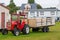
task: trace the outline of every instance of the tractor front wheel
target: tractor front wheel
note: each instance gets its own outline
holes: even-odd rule
[[[12,32],[15,36],[18,36],[20,34],[20,30],[16,29],[18,28],[16,26]]]

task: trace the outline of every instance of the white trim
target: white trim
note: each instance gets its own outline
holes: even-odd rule
[[[1,12],[0,14],[0,30],[1,28]]]

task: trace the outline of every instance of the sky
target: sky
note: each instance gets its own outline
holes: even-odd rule
[[[59,0],[35,0],[35,3],[39,4],[44,8],[51,7],[55,7],[59,4]],[[17,6],[21,6],[21,4],[26,3],[29,1],[27,0],[14,0],[14,2]],[[0,0],[0,3],[5,3],[5,5],[8,5],[10,2],[10,0],[7,0],[3,1],[5,0]]]

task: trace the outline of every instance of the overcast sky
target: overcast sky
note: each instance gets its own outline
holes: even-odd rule
[[[59,3],[59,1],[57,0],[35,0],[36,3],[40,4],[43,8],[50,7],[56,7]],[[27,0],[14,0],[14,1],[17,6],[21,6],[22,3],[27,3],[29,1]],[[5,3],[7,6],[9,4],[10,0],[0,0],[0,3]]]

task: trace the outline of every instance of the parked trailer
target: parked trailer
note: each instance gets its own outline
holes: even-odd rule
[[[32,29],[32,31],[36,31],[34,30],[38,31],[40,27],[41,30],[42,29],[43,32],[48,32],[49,30],[49,28],[47,27],[55,25],[54,20],[55,22],[54,18],[50,17],[47,18],[40,18],[34,19],[36,18],[31,19],[27,19],[29,20],[29,25]]]
[[[32,27],[32,31],[38,31],[40,29],[44,32],[48,32],[49,31],[49,27],[55,25],[55,16],[54,18],[55,15],[52,16],[51,13],[51,11],[54,13],[52,14],[56,14],[56,10],[52,10],[54,11],[51,10],[42,10],[44,11],[40,10],[35,11],[37,10],[32,10],[28,12],[28,23],[30,27],[31,29]],[[47,16],[45,15],[48,14]]]

